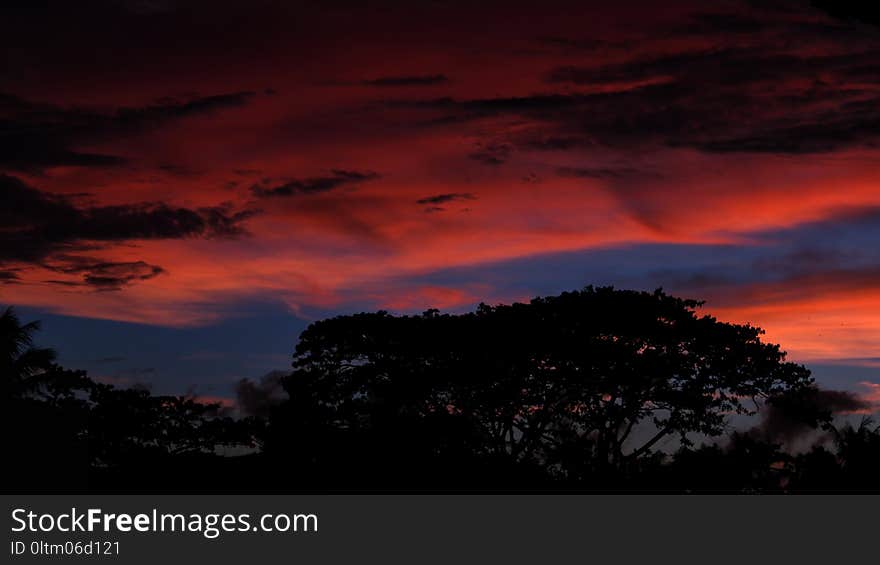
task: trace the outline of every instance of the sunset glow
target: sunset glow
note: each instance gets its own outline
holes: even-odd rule
[[[0,301],[48,314],[175,328],[204,328],[245,316],[260,324],[254,303],[304,322],[339,313],[381,309],[416,313],[431,307],[455,311],[596,284],[649,289],[705,300],[705,311],[723,320],[759,325],[797,361],[859,368],[849,384],[878,401],[880,345],[880,65],[880,28],[836,19],[803,3],[795,9],[755,8],[744,2],[663,6],[655,2],[572,3],[550,10],[542,3],[453,3],[336,6],[259,1],[244,19],[221,2],[159,2],[70,10],[31,35],[36,15],[21,7],[4,26],[16,51],[0,72],[0,189],[4,193]],[[284,369],[293,341],[277,358],[254,367]]]

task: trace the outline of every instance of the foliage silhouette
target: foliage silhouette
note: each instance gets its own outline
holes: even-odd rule
[[[218,406],[184,396],[155,396],[144,390],[116,388],[56,365],[54,352],[33,345],[37,323],[23,324],[10,308],[0,317],[0,348],[7,421],[7,491],[277,491],[426,489],[777,492],[880,491],[880,427],[867,418],[857,425],[834,423],[835,411],[865,408],[846,393],[817,389],[807,368],[787,361],[778,346],[762,342],[760,328],[725,323],[697,313],[701,303],[664,294],[590,288],[513,305],[481,306],[474,312],[453,316],[430,310],[419,316],[394,316],[386,312],[354,314],[315,322],[300,336],[291,373],[281,379],[288,399],[242,382],[237,387],[248,394],[248,408],[235,418]],[[732,416],[746,418],[761,411],[762,425],[736,430],[729,425]],[[814,444],[796,453],[782,445],[794,436],[814,438]],[[272,375],[264,387],[276,387],[279,375]]]
[[[18,490],[54,491],[100,489],[109,481],[119,481],[120,486],[139,489],[146,487],[128,484],[136,475],[155,485],[173,485],[174,479],[160,475],[178,466],[176,461],[196,457],[213,458],[218,447],[252,445],[251,428],[247,420],[236,421],[220,414],[220,405],[201,403],[192,398],[177,396],[153,396],[144,390],[120,389],[92,381],[84,372],[65,369],[55,364],[55,351],[33,347],[33,333],[40,328],[38,323],[22,324],[10,307],[0,318],[1,343],[6,409],[7,446],[16,456],[4,474]]]
[[[778,346],[761,342],[759,328],[724,323],[696,313],[699,302],[671,297],[659,290],[651,293],[589,287],[584,290],[507,306],[480,306],[475,313],[448,316],[431,309],[420,316],[396,317],[384,312],[343,316],[314,323],[302,335],[296,349],[293,374],[284,383],[290,399],[275,416],[268,452],[295,450],[311,463],[328,460],[322,476],[336,469],[356,469],[359,474],[377,463],[376,477],[401,481],[388,459],[370,456],[378,452],[408,459],[454,459],[462,449],[472,458],[544,470],[549,478],[568,482],[619,477],[643,461],[661,441],[673,435],[681,445],[690,445],[692,435],[717,436],[724,432],[727,414],[754,414],[760,400],[801,392],[812,385],[811,373],[802,366],[786,362]],[[347,445],[344,455],[336,452],[338,445]]]

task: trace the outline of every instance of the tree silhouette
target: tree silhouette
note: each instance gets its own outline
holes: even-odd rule
[[[696,313],[699,302],[674,298],[658,290],[652,293],[588,287],[584,290],[507,306],[480,306],[475,313],[443,316],[433,309],[419,316],[393,316],[385,312],[338,317],[314,323],[302,335],[296,349],[293,373],[284,383],[291,400],[277,413],[273,449],[298,449],[312,462],[325,458],[339,466],[339,454],[327,454],[326,445],[357,447],[348,451],[362,456],[357,465],[373,465],[379,452],[442,460],[448,452],[468,451],[468,457],[544,468],[555,477],[570,480],[593,476],[620,476],[627,468],[640,466],[664,438],[673,437],[689,446],[692,433],[715,437],[724,431],[727,414],[754,414],[761,400],[798,391],[813,384],[807,368],[786,362],[778,346],[760,342],[761,330],[752,326],[729,324]],[[378,458],[388,463],[381,472],[394,474],[393,459]]]
[[[843,477],[848,489],[880,488],[880,425],[876,424],[870,417],[864,417],[856,427],[849,423],[841,428],[831,428],[833,441],[836,448],[839,463],[843,472]]]
[[[653,293],[587,287],[583,290],[506,306],[479,306],[474,312],[453,316],[430,310],[414,317],[369,312],[315,322],[302,335],[296,347],[293,372],[282,379],[288,398],[250,393],[247,417],[231,418],[218,404],[205,404],[190,396],[152,395],[147,390],[118,388],[91,380],[85,373],[58,366],[53,351],[33,346],[38,323],[23,324],[10,308],[0,317],[0,349],[6,405],[4,474],[9,491],[306,491],[314,489],[559,489],[748,492],[880,491],[880,427],[867,417],[857,425],[832,419],[833,413],[866,411],[871,405],[847,392],[816,388],[807,368],[787,362],[777,345],[762,343],[758,327],[724,323],[698,313],[699,302]],[[753,414],[762,409],[760,425],[731,431],[727,419],[734,414]],[[814,444],[799,454],[785,450],[793,438],[813,438]]]
[[[39,326],[38,322],[22,323],[12,308],[6,308],[0,318],[0,350],[5,407],[4,413],[6,437],[4,447],[11,455],[3,476],[18,487],[63,488],[84,483],[88,461],[83,431],[86,419],[86,410],[81,388],[88,383],[84,373],[66,370],[55,364],[56,353],[51,349],[34,347],[33,337]]]
[[[3,475],[20,489],[71,490],[95,489],[119,479],[121,485],[136,475],[158,487],[181,480],[178,475],[143,477],[163,464],[165,472],[171,466],[176,474],[185,472],[193,457],[214,457],[217,449],[223,446],[250,446],[253,442],[253,429],[249,420],[235,421],[222,415],[218,404],[206,404],[185,396],[154,396],[145,390],[121,389],[91,381],[83,371],[66,370],[55,363],[56,355],[53,350],[33,347],[33,335],[40,328],[37,322],[23,324],[12,309],[8,307],[0,318],[0,349],[6,410],[6,448],[15,456]],[[201,474],[191,479],[205,480]]]
[[[55,351],[45,348],[34,348],[33,343],[33,336],[40,328],[39,322],[22,323],[12,308],[8,306],[0,317],[0,362],[2,366],[3,383],[7,398],[18,397],[38,387],[36,377],[51,369],[55,360]]]

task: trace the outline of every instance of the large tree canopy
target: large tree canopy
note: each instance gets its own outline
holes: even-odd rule
[[[284,412],[289,440],[291,427],[298,429],[299,449],[308,449],[307,437],[330,439],[333,446],[368,445],[377,437],[390,448],[415,456],[418,452],[440,458],[452,452],[536,465],[569,479],[586,472],[617,470],[652,454],[661,439],[671,436],[688,446],[693,435],[720,436],[729,415],[755,412],[762,400],[811,387],[812,379],[806,367],[787,362],[779,346],[762,342],[760,328],[726,323],[698,313],[699,302],[672,297],[659,290],[652,293],[588,287],[583,290],[511,305],[479,306],[475,312],[458,315],[441,314],[434,309],[417,316],[395,316],[385,312],[342,316],[314,323],[302,334],[295,353],[294,371],[284,384],[291,398]]]

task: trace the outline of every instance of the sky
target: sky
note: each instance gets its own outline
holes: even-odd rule
[[[853,390],[880,403],[880,26],[867,15],[807,2],[356,2],[107,0],[99,1],[6,3],[0,10],[4,26],[0,87],[0,304],[15,304],[23,318],[43,320],[41,341],[58,349],[63,363],[119,385],[145,384],[161,392],[194,391],[202,396],[229,397],[237,380],[288,367],[297,336],[310,322],[330,315],[381,309],[408,314],[432,307],[454,312],[595,285],[654,290],[705,300],[704,311],[725,321],[756,324],[828,386]]]

